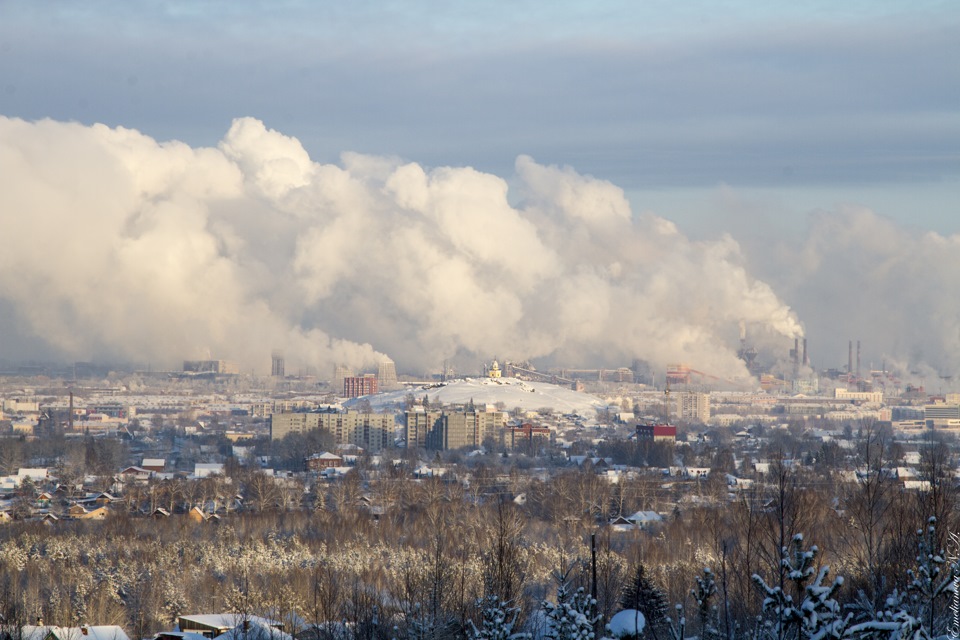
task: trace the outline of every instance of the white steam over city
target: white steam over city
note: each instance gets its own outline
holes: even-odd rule
[[[0,141],[5,169],[0,179],[6,211],[0,233],[15,240],[2,255],[0,296],[15,309],[19,330],[49,344],[65,357],[81,360],[109,356],[170,366],[183,358],[229,357],[250,370],[264,367],[272,349],[283,349],[292,364],[329,370],[335,362],[363,368],[387,355],[408,369],[426,370],[455,357],[555,358],[569,364],[618,365],[638,357],[658,366],[679,360],[725,376],[747,375],[736,354],[741,320],[765,340],[780,338],[781,347],[802,334],[801,321],[769,285],[748,273],[739,247],[729,236],[693,243],[665,218],[633,212],[618,186],[520,155],[514,176],[500,177],[464,167],[430,168],[390,158],[344,153],[338,166],[314,163],[299,142],[251,118],[238,118],[216,148],[193,148],[175,141],[161,143],[134,130],[48,121],[0,120]]]
[[[641,358],[657,369],[678,361],[726,378],[749,375],[738,356],[740,325],[776,360],[812,322],[791,309],[791,297],[817,313],[813,324],[826,335],[832,323],[859,327],[892,364],[952,373],[960,362],[960,314],[955,301],[938,293],[956,288],[956,237],[909,233],[863,208],[816,216],[804,243],[782,248],[783,268],[775,286],[750,271],[742,249],[729,234],[693,242],[665,217],[633,210],[617,185],[520,155],[513,176],[496,176],[466,167],[427,167],[393,158],[343,152],[338,165],[313,162],[299,141],[250,118],[236,118],[216,148],[193,148],[178,141],[159,141],[130,129],[0,118],[1,188],[6,214],[0,220],[0,233],[10,241],[0,260],[0,296],[20,338],[42,344],[56,356],[80,360],[113,358],[173,367],[182,358],[228,357],[250,372],[265,368],[271,350],[282,349],[293,367],[328,372],[335,363],[367,368],[387,356],[409,371],[436,370],[445,360],[490,358],[547,359],[569,365],[618,366]]]

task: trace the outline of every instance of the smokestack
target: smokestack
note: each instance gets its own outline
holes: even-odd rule
[[[807,350],[807,340],[805,337],[803,340],[802,347],[803,351],[802,352],[802,359],[801,361],[804,366],[809,366],[809,362]]]
[[[848,368],[847,366],[848,375],[852,375],[854,370],[853,369],[853,343],[851,339],[848,345]]]
[[[74,395],[72,391],[70,391],[69,396],[69,404],[68,423],[69,431],[73,432],[74,424]]]
[[[792,354],[795,365],[799,364],[799,356],[800,352],[799,347],[799,339],[795,337],[795,342],[793,352]]]
[[[856,364],[856,376],[859,381],[860,378],[861,351],[861,344],[859,340],[857,341]]]

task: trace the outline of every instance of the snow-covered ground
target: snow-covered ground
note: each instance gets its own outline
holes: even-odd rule
[[[413,394],[418,400],[426,396],[430,404],[465,404],[472,401],[479,407],[501,403],[505,410],[517,408],[526,411],[536,411],[543,408],[566,414],[576,414],[590,418],[595,417],[597,410],[605,406],[603,401],[594,396],[549,383],[525,381],[513,378],[468,378],[430,385],[411,387],[402,390],[365,397],[377,411],[403,406],[408,395]],[[346,406],[354,405],[358,400],[351,400]]]

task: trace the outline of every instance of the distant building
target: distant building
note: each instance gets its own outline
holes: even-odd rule
[[[191,361],[183,361],[183,373],[235,375],[239,373],[239,369],[235,364],[222,360],[195,360]]]
[[[331,388],[338,393],[342,391],[344,387],[344,382],[345,378],[353,376],[353,372],[346,366],[341,364],[334,365],[333,377],[331,381]]]
[[[676,426],[664,424],[637,424],[636,431],[638,441],[670,442],[672,443],[676,442],[677,431]]]
[[[936,404],[929,404],[924,406],[924,419],[928,427],[939,428],[957,428],[960,424],[960,404],[953,404],[940,403]]]
[[[354,398],[369,395],[373,395],[378,393],[378,381],[376,375],[372,374],[365,374],[361,376],[352,376],[344,378],[343,383],[343,396],[349,398]]]
[[[281,439],[290,433],[304,433],[313,429],[322,428],[330,432],[337,444],[352,444],[372,452],[379,452],[392,444],[394,435],[395,419],[393,414],[365,413],[348,411],[346,412],[275,413],[271,415],[271,439]]]
[[[379,391],[389,391],[399,388],[395,364],[391,359],[382,360],[378,365],[377,379]]]
[[[272,377],[277,377],[281,378],[285,377],[285,361],[282,353],[278,352],[274,352],[272,355],[271,374]]]
[[[343,458],[330,452],[325,452],[312,455],[305,460],[307,469],[311,471],[316,471],[343,466]]]
[[[834,390],[836,399],[850,400],[873,404],[883,404],[883,391],[851,391],[842,388],[838,388]]]
[[[405,437],[406,446],[408,449],[425,448],[427,444],[427,434],[432,431],[442,418],[443,412],[439,410],[434,411],[412,410],[404,413]]]
[[[686,421],[705,423],[710,419],[710,395],[706,393],[682,391],[676,394],[676,415],[679,420]]]
[[[443,450],[481,446],[484,440],[491,437],[498,439],[502,431],[504,417],[501,411],[409,411],[405,413],[405,438],[408,448],[423,447],[433,450]]]
[[[146,470],[158,473],[161,473],[165,471],[165,460],[161,458],[144,458],[142,462],[141,467]]]
[[[525,423],[518,427],[508,427],[504,429],[504,445],[511,449],[518,449],[533,453],[550,444],[552,431],[546,427],[538,427],[529,423]]]

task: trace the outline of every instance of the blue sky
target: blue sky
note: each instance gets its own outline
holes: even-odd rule
[[[885,237],[908,236],[910,251],[932,252],[960,229],[960,3],[944,1],[854,2],[637,1],[627,2],[314,2],[160,1],[37,2],[0,0],[0,116],[131,127],[159,140],[181,140],[194,147],[218,145],[237,117],[252,116],[273,130],[298,139],[315,161],[335,163],[348,151],[400,158],[426,167],[474,167],[515,182],[517,157],[529,154],[540,165],[566,167],[622,187],[636,216],[648,211],[675,222],[691,241],[735,238],[751,273],[766,282],[799,314],[814,339],[837,332],[835,318],[856,317],[860,325],[883,311],[886,298],[864,299],[834,291],[829,312],[818,307],[826,294],[803,281],[849,270],[850,281],[874,282],[878,265],[897,264],[917,282],[937,276],[923,305],[951,283],[960,266],[918,261],[890,245],[878,254],[870,231],[886,224]],[[960,341],[952,324],[932,332],[948,337],[924,352],[950,352],[960,370]],[[909,360],[920,347],[895,342],[878,330],[873,341]],[[829,227],[858,238],[850,247],[827,241]],[[841,327],[830,351],[844,354],[845,339],[860,329]],[[860,251],[876,262],[840,259]],[[937,318],[954,318],[953,309],[943,309]],[[928,247],[925,232],[938,234]]]
[[[948,203],[942,201],[945,182],[956,189],[960,165],[960,5],[948,2],[479,2],[4,2],[0,2],[0,114],[33,119],[46,117],[132,127],[162,139],[181,139],[193,144],[216,144],[235,116],[250,115],[302,141],[315,160],[334,160],[345,150],[400,156],[431,165],[468,165],[507,176],[517,155],[529,154],[541,162],[563,164],[619,184],[642,209],[646,190],[652,203],[671,205],[668,194],[677,194],[677,214],[685,220],[682,202],[696,191],[729,184],[744,189],[776,187],[805,205],[804,193],[869,196],[875,186],[896,184],[924,199],[930,224],[947,233],[957,230]]]

